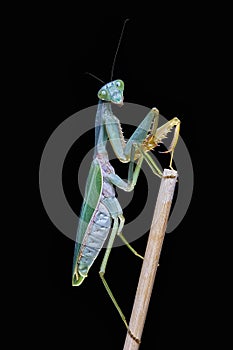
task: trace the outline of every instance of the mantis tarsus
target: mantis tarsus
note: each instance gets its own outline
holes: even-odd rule
[[[125,191],[132,191],[137,181],[143,160],[145,160],[155,175],[161,177],[162,173],[148,152],[155,148],[167,135],[175,126],[175,130],[171,146],[167,152],[171,152],[170,168],[172,165],[172,160],[175,147],[178,140],[180,123],[179,118],[174,118],[158,128],[159,112],[157,108],[152,108],[129,139],[127,142],[124,138],[119,119],[112,113],[111,103],[121,106],[123,105],[123,98],[124,84],[122,80],[115,80],[106,84],[99,90],[98,95],[99,101],[96,115],[95,126],[95,146],[94,157],[90,169],[86,184],[84,199],[81,211],[80,218],[75,247],[73,264],[72,283],[73,286],[79,286],[87,276],[89,270],[104,244],[107,237],[110,234],[104,257],[99,271],[100,277],[110,297],[119,313],[131,336],[138,342],[140,341],[130,331],[124,315],[104,277],[109,256],[116,236],[118,235],[133,253],[143,259],[126,240],[122,233],[125,221],[121,207],[115,195],[114,185],[115,186]],[[116,157],[123,163],[129,163],[128,176],[127,182],[120,178],[115,172],[109,161],[106,145],[109,139]]]

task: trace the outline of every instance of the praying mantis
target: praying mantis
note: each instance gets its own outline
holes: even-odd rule
[[[131,332],[125,317],[114,296],[105,278],[105,272],[110,253],[117,235],[134,254],[143,259],[143,257],[136,252],[126,239],[122,233],[125,220],[121,206],[116,197],[114,186],[120,189],[128,192],[133,190],[137,182],[143,160],[148,164],[154,174],[159,177],[162,177],[162,173],[149,153],[152,150],[164,139],[171,130],[175,127],[174,134],[171,144],[167,152],[171,152],[170,167],[172,167],[172,162],[174,150],[178,140],[180,127],[180,120],[175,117],[163,125],[158,128],[159,112],[157,108],[152,108],[131,136],[127,141],[124,138],[120,122],[118,118],[113,114],[112,108],[112,104],[122,106],[124,98],[124,83],[121,79],[113,80],[106,84],[99,90],[98,95],[99,100],[97,110],[95,122],[95,145],[94,154],[86,184],[83,204],[81,209],[80,218],[75,245],[73,262],[72,281],[72,286],[80,286],[88,275],[88,272],[101,250],[108,236],[109,238],[100,269],[99,274],[105,288],[125,325],[129,333],[137,342],[139,341]],[[110,163],[106,147],[108,141],[109,141],[117,158],[123,163],[129,163],[127,180],[124,180],[117,175],[114,168]]]

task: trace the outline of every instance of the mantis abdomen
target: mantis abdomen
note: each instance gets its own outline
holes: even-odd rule
[[[98,255],[101,249],[102,248],[111,228],[111,224],[112,220],[109,212],[105,206],[100,202],[95,212],[92,220],[89,224],[80,249],[78,263],[78,271],[81,275],[86,277],[89,269]]]
[[[122,209],[118,201],[115,196],[115,190],[111,182],[108,181],[107,177],[111,174],[115,173],[114,169],[111,165],[106,157],[102,156],[98,157],[93,161],[86,186],[84,204],[81,212],[79,229],[78,232],[78,238],[76,242],[76,247],[74,259],[74,264],[73,285],[80,285],[87,276],[89,270],[103,246],[111,228],[113,219],[118,222],[118,217],[121,221]],[[118,225],[114,224],[116,228],[115,232],[118,233],[117,229]]]

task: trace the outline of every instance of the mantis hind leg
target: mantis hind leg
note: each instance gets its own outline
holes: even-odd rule
[[[108,259],[117,233],[118,227],[118,218],[114,216],[113,221],[114,219],[112,231],[109,239],[105,254],[102,262],[101,265],[99,273],[101,279],[107,292],[110,297],[120,316],[127,328],[128,330],[128,325],[126,321],[126,319],[113,294],[109,286],[106,281],[105,277],[104,276],[106,269]]]
[[[100,269],[99,274],[105,288],[114,305],[118,312],[127,329],[128,332],[133,339],[138,343],[140,343],[140,340],[132,334],[131,330],[129,328],[128,324],[124,315],[113,294],[104,276],[106,271],[107,262],[114,242],[114,240],[119,230],[124,223],[122,219],[119,220],[121,220],[121,224],[119,226],[118,217],[120,216],[121,218],[121,213],[117,216],[113,216],[113,226],[106,250]]]

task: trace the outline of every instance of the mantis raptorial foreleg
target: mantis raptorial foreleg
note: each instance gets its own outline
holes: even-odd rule
[[[107,110],[105,112],[105,116],[104,121],[109,140],[112,146],[114,152],[117,157],[121,162],[126,163],[130,161],[138,159],[141,154],[137,154],[135,151],[134,146],[139,149],[145,147],[144,143],[151,129],[154,134],[158,123],[159,113],[156,108],[152,108],[134,132],[128,141],[126,142],[124,138],[119,120],[112,113]],[[132,158],[132,152],[135,155]]]
[[[158,128],[159,112],[157,108],[152,108],[126,143],[121,128],[120,122],[114,115],[107,112],[105,115],[105,124],[107,133],[115,154],[120,161],[124,163],[132,161],[132,153],[135,161],[141,154],[156,176],[162,177],[162,173],[152,158],[147,152],[153,149],[166,138],[168,133],[175,127],[174,135],[170,146],[168,150],[163,153],[171,153],[170,163],[169,165],[172,169],[172,163],[174,150],[178,140],[180,127],[180,120],[176,117],[166,123]]]
[[[169,166],[172,170],[172,165],[174,150],[178,141],[180,128],[180,121],[179,119],[175,117],[160,127],[156,129],[152,130],[151,134],[147,137],[143,144],[144,146],[144,150],[147,152],[155,148],[158,144],[162,142],[163,139],[167,137],[167,134],[171,131],[174,126],[175,128],[174,135],[172,141],[168,150],[160,153],[171,153],[171,156]],[[149,157],[148,160],[150,159]],[[150,166],[149,162],[148,163]]]
[[[180,121],[177,117],[174,118],[163,126],[163,128],[167,124],[168,128],[171,127],[175,126],[175,130],[173,138],[170,146],[168,150],[169,151],[162,152],[165,153],[171,152],[171,157],[169,166],[172,170],[172,162],[175,148],[178,141],[180,128]]]

